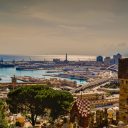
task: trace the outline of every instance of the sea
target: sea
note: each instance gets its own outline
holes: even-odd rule
[[[48,61],[52,61],[54,59],[59,59],[63,61],[64,59],[65,61],[66,55],[29,55],[25,56],[17,55],[0,55],[0,59],[3,59],[5,61],[14,61],[12,60],[19,61],[24,61],[22,60],[27,61],[31,61],[29,60],[34,61],[34,60],[37,61],[35,60],[40,61],[45,61],[43,60]],[[92,56],[82,55],[67,55],[67,59],[70,61],[84,61],[88,60],[89,61],[96,60],[96,56]]]
[[[0,83],[6,83],[11,82],[11,77],[15,75],[16,76],[30,76],[36,78],[40,78],[49,79],[52,77],[48,76],[44,76],[47,74],[47,70],[32,70],[34,71],[30,70],[20,71],[16,70],[15,66],[14,68],[0,68],[0,76],[1,80]],[[0,60],[7,61],[31,61],[29,60],[33,61],[37,61],[35,60],[42,61],[51,61],[56,58],[60,59],[61,60],[65,60],[66,55],[42,55],[26,56],[10,55],[0,55]],[[90,61],[95,60],[96,57],[94,56],[77,55],[68,55],[68,60],[71,61],[88,61],[86,60]],[[81,85],[86,83],[86,81],[84,80],[68,79],[65,80],[75,81],[77,84]],[[61,79],[63,78],[59,78],[57,79]],[[20,82],[22,81],[17,81]]]

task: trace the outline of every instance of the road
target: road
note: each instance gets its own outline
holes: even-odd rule
[[[81,91],[84,91],[86,89],[90,89],[94,87],[98,86],[107,82],[113,79],[111,78],[101,78],[103,79],[99,79],[95,81],[94,81],[82,86],[82,87],[77,88],[70,91],[72,93],[77,93]]]

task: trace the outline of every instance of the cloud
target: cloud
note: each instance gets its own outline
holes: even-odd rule
[[[119,43],[122,42],[127,42],[128,38],[127,36],[128,30],[128,14],[127,16],[128,8],[127,9],[128,2],[125,0],[120,1],[118,0],[98,0],[96,1],[84,0],[27,0],[0,0],[0,40],[1,49],[0,47],[0,53],[16,54],[20,53],[21,54],[54,54],[63,54],[67,52],[71,54],[93,54],[91,55],[102,54],[107,55],[117,51],[124,53],[128,47],[125,43]]]

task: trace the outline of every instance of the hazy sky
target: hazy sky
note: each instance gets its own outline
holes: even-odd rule
[[[104,55],[111,55],[120,52],[126,56],[128,53],[128,0],[0,0],[0,54],[30,54],[34,55],[49,54],[66,54],[64,53],[72,54],[95,55],[103,54]]]

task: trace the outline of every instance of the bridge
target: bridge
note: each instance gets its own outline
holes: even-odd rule
[[[114,64],[115,65],[112,65],[106,68],[108,70],[109,70],[113,71],[118,72],[118,65]]]

